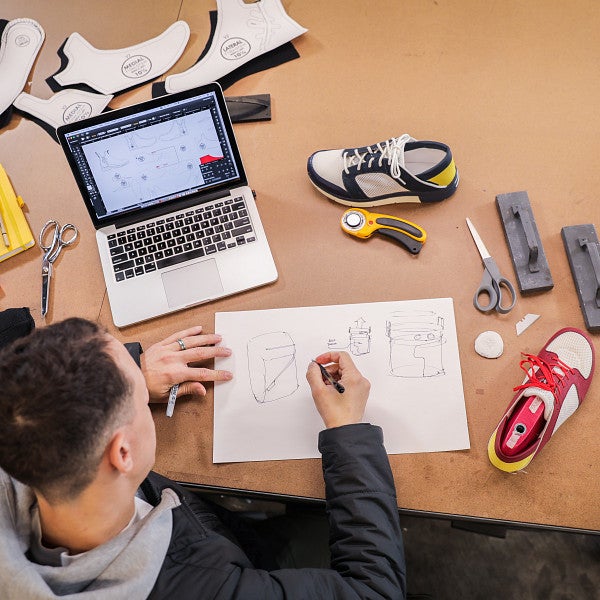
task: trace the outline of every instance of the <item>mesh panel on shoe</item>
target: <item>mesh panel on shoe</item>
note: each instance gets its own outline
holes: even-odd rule
[[[579,370],[583,377],[587,379],[590,375],[592,364],[592,350],[587,340],[577,332],[568,331],[561,334],[546,347],[546,350],[557,354],[560,360],[571,367]]]
[[[395,180],[385,173],[366,173],[364,174],[357,175],[356,182],[363,192],[368,197],[373,197],[407,191],[407,189],[402,186]]]

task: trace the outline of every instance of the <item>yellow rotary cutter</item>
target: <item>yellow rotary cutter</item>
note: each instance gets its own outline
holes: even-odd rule
[[[400,243],[412,254],[418,254],[422,248],[427,236],[425,230],[412,222],[389,215],[374,213],[358,208],[353,208],[344,212],[341,219],[341,227],[348,234],[364,239],[368,238],[375,233],[389,237]]]

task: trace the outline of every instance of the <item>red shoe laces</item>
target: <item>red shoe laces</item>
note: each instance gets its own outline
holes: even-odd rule
[[[525,353],[521,353],[525,358],[520,361],[520,368],[528,375],[528,381],[514,388],[513,392],[534,386],[554,393],[555,389],[560,385],[564,385],[563,381],[569,374],[573,374],[574,370],[557,357],[551,360],[544,360],[538,356]]]

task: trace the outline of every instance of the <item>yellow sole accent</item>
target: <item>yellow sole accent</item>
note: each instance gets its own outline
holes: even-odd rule
[[[450,163],[442,172],[431,178],[428,181],[441,186],[448,186],[454,179],[457,171],[456,166],[453,160]]]
[[[495,445],[497,430],[495,430],[490,438],[488,445],[488,456],[492,465],[505,472],[515,472],[523,469],[530,463],[533,458],[533,454],[525,459],[513,463],[509,463],[501,460],[497,455],[495,451]]]

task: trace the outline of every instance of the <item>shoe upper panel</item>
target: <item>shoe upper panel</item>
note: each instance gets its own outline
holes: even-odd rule
[[[587,338],[577,331],[565,331],[550,341],[545,348],[545,351],[554,353],[559,359],[570,367],[578,370],[586,380],[590,377],[594,361],[593,348]]]
[[[555,431],[572,415],[579,406],[580,402],[576,386],[571,385],[564,399],[553,430]]]
[[[326,150],[314,153],[309,160],[309,174],[311,170],[323,181],[334,185],[340,188],[345,187],[342,179],[342,175],[344,168],[343,153],[339,150]]]

